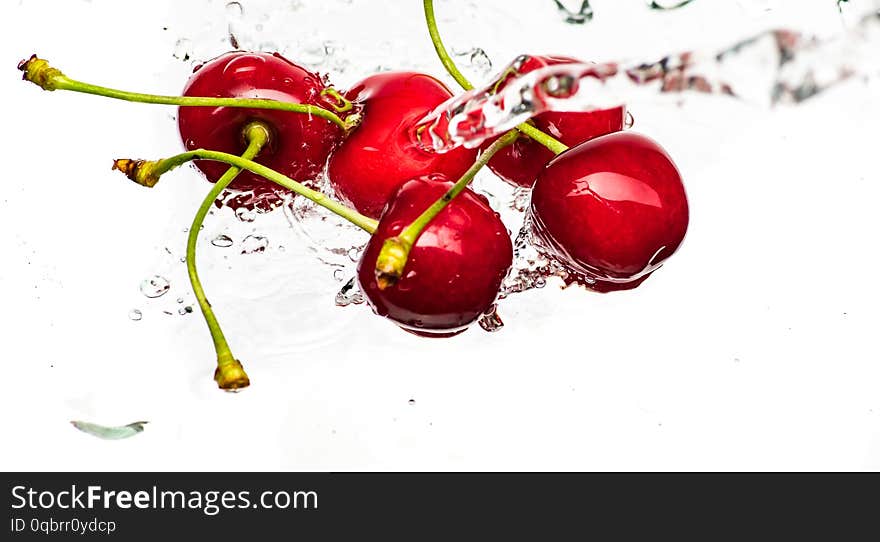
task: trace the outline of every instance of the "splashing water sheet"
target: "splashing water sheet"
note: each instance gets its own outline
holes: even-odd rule
[[[420,2],[369,0],[120,3],[23,0],[0,5],[4,65],[10,69],[31,51],[43,54],[70,76],[127,90],[177,94],[195,67],[230,49],[276,51],[332,82],[342,92],[377,71],[408,70],[428,73],[446,82],[455,95],[412,127],[411,135],[430,153],[480,145],[546,111],[583,111],[625,104],[637,130],[660,142],[681,169],[693,215],[688,235],[676,256],[635,290],[600,295],[572,285],[570,270],[544,253],[530,226],[530,189],[510,187],[485,168],[472,183],[500,214],[514,244],[514,264],[491,311],[454,339],[418,339],[371,313],[355,277],[367,234],[303,198],[286,195],[266,205],[230,208],[250,195],[224,193],[199,231],[198,260],[202,282],[233,349],[247,367],[253,386],[237,395],[220,394],[211,378],[214,355],[185,271],[185,230],[210,187],[193,167],[179,167],[151,191],[133,185],[108,169],[114,157],[158,158],[180,152],[175,109],[125,103],[62,92],[45,93],[10,76],[0,80],[0,93],[21,105],[6,112],[17,133],[0,207],[4,267],[0,280],[10,321],[3,329],[8,386],[0,401],[17,444],[0,452],[3,467],[18,470],[225,470],[228,456],[243,459],[240,469],[343,470],[840,470],[880,468],[879,348],[872,336],[880,291],[869,271],[880,266],[873,236],[880,228],[874,202],[880,198],[875,165],[880,29],[877,2],[749,0],[650,2],[447,0],[434,2],[439,29],[451,56],[476,87],[465,93],[445,74],[428,37]],[[103,440],[136,436],[144,425],[109,427],[74,421],[91,439],[71,430],[67,420],[103,420],[149,418],[149,437],[125,442],[126,454]],[[519,74],[525,56],[550,54],[582,60]],[[321,175],[300,181],[332,197],[332,185]]]

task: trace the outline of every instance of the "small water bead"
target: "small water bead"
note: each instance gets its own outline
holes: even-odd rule
[[[184,298],[180,297],[177,299],[177,303],[180,304],[182,304],[184,302]]]
[[[172,56],[177,59],[184,61],[188,61],[191,57],[192,43],[188,38],[182,38],[177,40],[175,44]]]
[[[333,278],[338,281],[340,281],[344,280],[345,272],[342,268],[338,268],[334,270],[333,274]]]
[[[583,24],[593,19],[594,12],[588,0],[567,0],[567,4],[574,6],[580,3],[579,9],[575,10],[567,6],[560,0],[554,0],[557,7],[563,16],[566,23],[573,24]]]
[[[497,305],[493,305],[488,312],[481,317],[478,321],[479,325],[484,331],[491,332],[495,332],[502,328],[504,324],[497,311]]]
[[[226,13],[229,18],[233,19],[237,19],[242,17],[243,13],[243,6],[238,2],[230,2],[226,4]]]
[[[647,2],[649,9],[662,10],[671,10],[683,7],[692,2],[694,0],[648,0]]]
[[[252,254],[265,252],[269,245],[269,241],[266,237],[254,234],[246,236],[242,241],[242,247],[241,254]]]
[[[224,234],[221,234],[212,239],[211,244],[216,247],[225,248],[231,247],[233,244],[233,240],[228,236]]]
[[[408,401],[408,405],[413,406],[417,403],[416,402],[415,399],[409,399]]]
[[[192,306],[184,306],[186,307],[182,307],[178,310],[178,314],[182,315],[186,315],[189,314],[193,312],[193,310]]]
[[[335,302],[337,306],[342,307],[348,306],[353,304],[356,305],[364,303],[364,296],[357,283],[357,277],[353,277],[340,289],[335,298]]]
[[[137,309],[134,309],[129,312],[128,316],[130,320],[135,321],[139,321],[142,319],[143,315],[141,311]]]
[[[631,112],[627,110],[625,118],[624,127],[626,129],[631,129],[634,125],[635,121],[634,117]]]
[[[140,285],[140,290],[143,295],[149,298],[156,298],[160,297],[169,291],[170,287],[170,282],[162,276],[155,275],[144,280]]]

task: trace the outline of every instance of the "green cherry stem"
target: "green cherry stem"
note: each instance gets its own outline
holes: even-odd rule
[[[378,286],[383,289],[394,284],[402,275],[410,252],[421,233],[436,216],[457,196],[466,188],[481,168],[485,166],[498,151],[511,144],[518,138],[517,130],[511,130],[503,135],[494,142],[481,154],[477,160],[456,182],[445,194],[424,211],[398,235],[385,240],[376,262],[376,274]]]
[[[226,390],[234,390],[247,387],[250,381],[240,361],[234,357],[210,303],[207,299],[197,271],[196,260],[196,249],[198,236],[205,218],[212,205],[220,195],[238,175],[242,169],[232,166],[224,173],[207,194],[196,213],[189,231],[186,248],[186,266],[192,288],[212,337],[217,357],[217,366],[213,377],[220,388]],[[269,129],[261,123],[255,122],[248,125],[243,132],[248,145],[246,151],[242,154],[241,159],[253,160],[267,142],[269,137]]]
[[[33,55],[28,59],[20,62],[18,68],[23,72],[23,78],[48,91],[63,90],[95,95],[132,102],[166,105],[187,106],[234,107],[276,110],[305,114],[325,119],[340,127],[344,131],[348,132],[359,119],[354,114],[345,121],[332,111],[314,105],[294,103],[265,99],[167,96],[130,92],[95,85],[71,79],[52,66],[45,60]],[[340,103],[335,107],[340,113],[352,108],[337,92],[332,97]]]
[[[441,62],[447,71],[464,90],[471,90],[475,87],[460,71],[448,53],[439,34],[432,0],[423,0],[424,12],[430,36],[436,52]],[[568,149],[566,145],[532,125],[527,123],[519,124],[515,129],[541,144],[556,154],[560,153]]]
[[[308,199],[356,225],[370,234],[374,233],[378,224],[376,220],[365,216],[327,196],[285,176],[278,172],[251,160],[227,153],[202,149],[197,149],[167,158],[153,161],[122,159],[115,160],[113,168],[122,171],[130,180],[147,187],[153,187],[162,175],[175,168],[190,161],[200,159],[217,161],[249,171]]]

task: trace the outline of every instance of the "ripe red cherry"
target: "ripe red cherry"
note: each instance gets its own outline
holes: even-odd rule
[[[553,112],[541,114],[531,119],[535,126],[542,131],[551,135],[568,146],[573,146],[599,136],[623,130],[626,120],[626,107],[622,105],[617,107],[586,112]],[[488,163],[488,167],[501,178],[511,184],[523,187],[531,187],[541,170],[555,155],[542,145],[529,138],[522,136],[509,146],[497,153]],[[519,69],[520,73],[527,73],[539,68],[559,64],[580,63],[581,61],[567,57],[547,56],[533,56],[528,58]],[[487,146],[491,141],[482,146]]]
[[[179,107],[178,119],[180,134],[187,150],[203,148],[236,154],[240,154],[246,149],[241,130],[251,121],[261,120],[271,129],[270,142],[258,156],[257,161],[300,182],[313,179],[322,171],[329,153],[342,137],[342,131],[330,121],[300,113],[229,107]],[[314,105],[331,110],[332,98],[322,97],[321,92],[327,87],[319,76],[289,61],[276,53],[229,52],[209,61],[194,72],[183,91],[185,96],[259,98]],[[231,186],[237,190],[264,193],[278,190],[271,182],[245,171],[238,176]],[[223,163],[197,160],[197,165],[211,182],[215,182],[229,167]]]
[[[328,176],[338,196],[367,216],[378,218],[391,194],[404,182],[415,177],[435,173],[444,175],[451,179],[458,179],[475,161],[477,150],[460,148],[441,154],[424,151],[414,143],[410,128],[435,107],[452,96],[449,89],[437,79],[425,74],[409,72],[389,72],[369,76],[347,92],[344,96],[359,107],[364,119],[332,155],[328,164]]]
[[[678,169],[665,151],[654,141],[640,134],[619,132],[600,137],[567,150],[550,162],[537,178],[531,196],[530,215],[536,247],[561,261],[573,275],[570,279],[598,291],[620,290],[636,287],[676,251],[685,236],[689,215],[687,198]]]
[[[385,239],[397,235],[452,186],[452,182],[440,175],[432,175],[409,180],[400,186],[388,203],[377,230],[371,238],[359,263],[358,276],[361,289],[376,313],[390,319],[406,330],[423,336],[448,337],[463,331],[489,309],[496,299],[500,285],[512,265],[512,245],[506,228],[484,198],[466,189],[433,219],[423,231],[411,250],[403,275],[395,284],[382,290],[378,286],[375,274],[376,261]]]

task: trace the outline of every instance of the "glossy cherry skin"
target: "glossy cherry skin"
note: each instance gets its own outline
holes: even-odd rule
[[[626,120],[626,107],[622,105],[617,107],[586,112],[553,112],[540,114],[532,119],[532,123],[540,130],[552,136],[568,146],[574,146],[599,136],[623,130]],[[511,184],[527,188],[531,187],[544,166],[554,157],[554,153],[542,145],[523,135],[512,144],[495,155],[488,163],[488,167],[501,178]],[[527,73],[539,68],[558,64],[579,63],[582,61],[566,57],[550,56],[532,56],[520,68],[520,73]],[[483,145],[484,149],[491,142]]]
[[[457,180],[476,160],[477,150],[461,148],[442,154],[425,151],[415,144],[410,130],[413,125],[438,105],[452,96],[449,89],[442,83],[429,75],[411,72],[388,72],[369,76],[348,91],[344,96],[359,107],[364,119],[332,155],[328,163],[328,177],[338,196],[363,214],[375,218],[379,217],[390,195],[404,182],[415,177],[435,173]]]
[[[246,149],[241,130],[251,121],[262,120],[271,130],[269,144],[258,154],[257,161],[300,182],[314,179],[324,168],[328,155],[342,137],[342,131],[330,121],[300,113],[232,107],[179,107],[178,119],[180,135],[187,150],[205,148],[239,155]],[[322,97],[321,93],[326,87],[320,76],[287,60],[278,54],[242,52],[237,51],[224,54],[206,63],[194,71],[184,90],[186,96],[259,98],[314,105],[331,110],[332,99]],[[230,186],[236,190],[275,191],[277,186],[245,170]],[[211,182],[215,182],[228,169],[228,165],[212,161],[196,161],[197,165]]]
[[[407,181],[400,186],[389,201],[375,233],[371,238],[358,265],[358,280],[367,300],[377,314],[388,318],[404,329],[422,336],[447,337],[463,331],[489,309],[496,300],[501,283],[512,265],[512,244],[505,226],[484,198],[467,189],[449,204],[423,231],[411,250],[403,275],[395,285],[379,290],[375,275],[376,261],[385,239],[397,235],[429,206],[452,186],[452,182],[440,175],[430,175]]]
[[[688,202],[679,171],[667,153],[654,141],[642,135],[629,132],[620,132],[600,137],[572,148],[559,155],[547,165],[537,178],[531,196],[530,216],[534,243],[538,248],[561,261],[572,274],[572,280],[598,291],[628,289],[637,286],[677,250],[686,233],[689,217]]]

